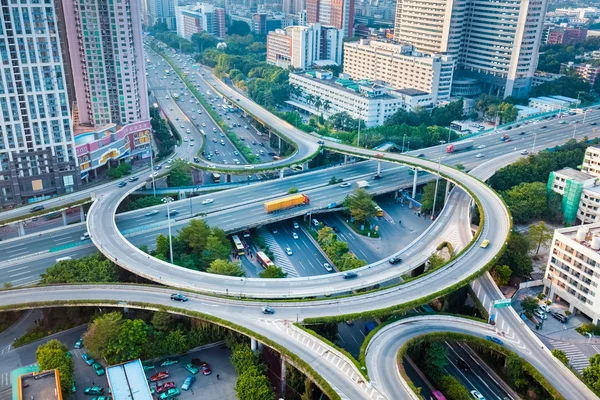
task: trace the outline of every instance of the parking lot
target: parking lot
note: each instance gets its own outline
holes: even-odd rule
[[[194,352],[178,358],[179,362],[168,367],[160,367],[160,361],[153,363],[155,369],[145,372],[148,378],[158,372],[168,371],[170,377],[157,383],[175,382],[175,387],[180,389],[181,394],[177,398],[182,400],[199,398],[199,397],[222,400],[236,400],[235,385],[238,376],[229,360],[231,353],[228,348],[217,346]],[[87,351],[83,348],[71,350],[75,363],[75,379],[77,390],[73,398],[89,398],[84,393],[84,388],[92,386],[103,386],[106,395],[108,395],[108,386],[106,375],[98,377],[92,367],[87,365],[80,356]],[[196,379],[189,391],[181,390],[181,386],[189,374],[184,368],[184,364],[191,363],[191,359],[199,359],[208,363],[212,374],[204,376],[201,370],[195,375]],[[150,387],[155,389],[156,383],[151,382]],[[158,393],[154,397],[158,399]]]

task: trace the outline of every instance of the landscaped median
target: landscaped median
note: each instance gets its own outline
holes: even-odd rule
[[[46,208],[42,210],[34,212],[29,213],[25,215],[20,216],[7,219],[0,221],[0,225],[5,225],[10,223],[28,219],[45,215],[50,213],[64,210],[92,202],[91,196],[86,198],[75,202],[65,204],[60,206],[50,208]]]
[[[274,349],[284,355],[293,362],[296,367],[313,381],[323,392],[330,400],[341,400],[341,398],[328,382],[324,379],[305,361],[295,354],[291,352],[283,346],[268,338],[242,326],[234,323],[211,315],[176,307],[139,302],[126,302],[115,300],[68,300],[64,301],[55,301],[22,303],[5,306],[0,306],[0,312],[4,311],[23,310],[35,308],[44,308],[60,306],[88,306],[97,307],[101,306],[114,307],[124,307],[155,311],[164,311],[175,314],[182,315],[202,320],[225,327],[234,331],[255,339],[260,342]]]

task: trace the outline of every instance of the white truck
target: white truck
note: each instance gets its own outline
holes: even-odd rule
[[[369,187],[369,185],[368,181],[364,180],[360,180],[362,181],[357,181],[356,184],[358,188],[365,188]]]

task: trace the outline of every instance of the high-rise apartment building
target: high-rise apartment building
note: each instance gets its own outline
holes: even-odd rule
[[[506,96],[525,96],[531,88],[532,80],[537,64],[537,56],[542,33],[547,0],[430,0],[426,1],[414,0],[398,0],[394,39],[402,43],[411,43],[420,51],[432,53],[443,53],[455,57],[457,61],[456,67],[458,76],[474,78],[480,81],[485,92]]]
[[[2,113],[0,125],[0,207],[18,204],[72,191],[79,186],[79,176],[73,131],[71,122],[66,79],[58,27],[61,21],[53,2],[48,0],[43,2],[26,1],[12,2],[3,2],[0,17],[0,61],[1,65],[0,96],[0,106]]]
[[[450,97],[453,74],[455,62],[453,57],[448,55],[420,53],[414,51],[414,47],[410,45],[402,45],[363,39],[358,42],[350,42],[344,43],[344,53],[343,72],[348,74],[354,80],[368,79],[385,82],[396,89],[402,89],[411,88],[420,90],[431,94],[433,103],[436,104],[442,101],[447,101]]]
[[[146,2],[147,18],[147,22],[149,26],[155,25],[157,23],[166,23],[170,30],[176,30],[176,15],[175,10],[176,4],[176,0],[141,0]]]
[[[332,26],[338,29],[342,29],[345,37],[349,38],[353,37],[354,13],[354,0],[306,0],[306,15],[307,23],[320,23],[328,26]]]
[[[218,38],[224,38],[226,33],[225,12],[225,8],[220,8],[208,3],[203,3],[190,6],[176,7],[177,27],[177,34],[182,37],[189,40],[193,34],[197,33],[206,32]]]
[[[149,109],[145,71],[140,16],[140,2],[135,0],[76,0],[62,2],[66,35],[68,43],[71,69],[79,120],[79,124],[98,126],[112,123],[123,125],[149,119]]]
[[[297,69],[307,69],[313,66],[314,63],[320,61],[329,61],[340,65],[342,60],[343,30],[332,27],[323,26],[318,23],[307,26],[292,26],[288,27],[284,30],[280,29],[270,33],[267,37],[267,62],[276,65],[286,68],[290,66]]]

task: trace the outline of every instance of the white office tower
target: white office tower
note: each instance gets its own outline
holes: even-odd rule
[[[150,27],[158,23],[165,23],[171,31],[176,29],[176,15],[175,10],[177,0],[141,0],[146,2],[145,8],[147,11],[147,23]]]
[[[0,85],[0,105],[2,117],[0,121],[0,207],[17,204],[71,191],[78,186],[79,179],[63,64],[60,41],[57,26],[59,22],[54,3],[48,0],[42,1],[24,0],[17,2],[2,1],[0,17],[0,60],[1,64]]]
[[[484,92],[495,94],[502,96],[525,96],[530,90],[537,63],[538,48],[541,39],[547,0],[398,0],[394,37],[396,41],[413,44],[417,50],[432,53],[444,53],[457,57],[456,71],[458,77],[468,77],[478,79]]]
[[[74,93],[78,111],[78,122],[82,125],[100,126],[112,123],[120,126],[149,119],[149,109],[140,18],[140,4],[138,0],[77,0],[62,2],[65,19],[65,29],[69,47],[70,65],[74,86]]]

